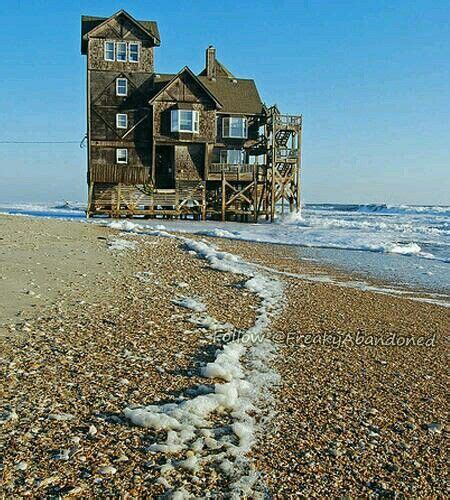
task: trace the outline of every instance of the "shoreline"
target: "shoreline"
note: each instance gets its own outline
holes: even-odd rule
[[[450,319],[444,307],[298,278],[306,274],[323,276],[324,267],[299,260],[290,247],[178,234],[176,239],[159,234],[144,236],[95,225],[36,219],[15,223],[11,218],[0,216],[6,240],[22,229],[23,238],[33,241],[33,232],[46,234],[44,240],[64,243],[48,262],[57,295],[43,295],[38,314],[29,314],[26,329],[21,326],[0,338],[3,345],[2,365],[6,375],[6,407],[2,408],[7,442],[4,473],[7,494],[68,494],[86,496],[128,494],[159,494],[180,487],[194,494],[230,491],[231,478],[222,470],[204,465],[198,471],[190,470],[184,453],[175,452],[172,457],[150,449],[166,435],[134,425],[123,415],[126,407],[196,400],[191,388],[209,384],[202,371],[224,346],[211,328],[212,323],[192,324],[193,309],[173,302],[184,297],[204,304],[207,314],[219,324],[233,323],[238,330],[252,331],[265,299],[284,309],[269,314],[271,325],[264,334],[278,352],[271,363],[281,379],[265,390],[269,399],[257,403],[263,423],[267,414],[274,414],[256,433],[249,449],[243,454],[250,463],[240,478],[256,473],[253,487],[276,497],[297,494],[443,494],[445,486],[445,342]],[[386,338],[393,333],[417,339],[435,337],[434,345],[333,345],[322,339],[360,336]],[[246,272],[282,283],[284,299],[259,296],[271,286],[244,285],[250,280]],[[18,263],[35,271],[44,242],[35,239],[29,255],[16,255]],[[212,415],[214,425],[231,426],[229,409]],[[304,333],[321,337],[322,343],[304,345]],[[213,247],[240,257],[238,261],[214,252]],[[87,276],[57,281],[73,271]],[[248,359],[244,355],[241,369],[248,373]],[[7,260],[2,260],[2,275],[8,273]],[[242,258],[250,267],[236,267]],[[73,262],[83,249],[85,258]],[[229,431],[230,444],[238,445]],[[227,263],[227,269],[210,267]]]
[[[162,219],[145,220],[134,218],[132,223],[156,227],[164,224],[169,231],[182,233],[186,231],[205,236],[214,236],[254,242],[294,246],[299,254],[311,257],[320,264],[368,279],[425,292],[446,294],[450,299],[450,273],[449,260],[445,238],[448,233],[448,207],[401,206],[395,207],[377,206],[381,211],[375,210],[376,206],[366,205],[351,206],[347,205],[311,205],[305,207],[305,218],[298,221],[294,219],[279,220],[274,224],[265,224],[261,220],[259,224],[213,221],[199,222]],[[85,220],[78,204],[35,205],[25,204],[8,210],[17,214],[32,216],[46,216],[54,218]],[[99,219],[89,221],[95,223],[108,223],[111,219]],[[0,207],[0,211],[8,209]]]

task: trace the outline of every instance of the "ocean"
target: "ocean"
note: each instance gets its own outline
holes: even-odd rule
[[[144,220],[134,219],[133,222],[156,228],[189,233],[251,241],[295,245],[300,258],[316,260],[367,277],[381,279],[389,283],[431,291],[450,293],[450,206],[430,206],[371,204],[306,204],[300,214],[279,216],[274,224],[266,223],[242,223],[210,221],[206,222],[170,220]],[[0,212],[18,215],[84,220],[84,206],[79,203],[24,204],[0,204]],[[97,222],[102,219],[90,219]]]

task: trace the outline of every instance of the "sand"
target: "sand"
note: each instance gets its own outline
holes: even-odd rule
[[[211,270],[204,261],[187,252],[179,240],[154,236],[119,235],[117,231],[95,225],[18,217],[1,217],[1,282],[2,365],[4,401],[2,411],[5,446],[2,480],[6,497],[57,495],[75,497],[158,495],[172,491],[160,481],[163,476],[175,490],[182,488],[196,496],[214,495],[227,496],[230,484],[225,475],[208,467],[195,474],[178,469],[165,475],[160,467],[168,458],[149,449],[158,437],[154,431],[131,425],[122,412],[129,405],[158,404],[189,396],[189,389],[205,381],[200,371],[218,346],[203,328],[194,328],[189,319],[192,312],[173,303],[174,296],[200,297],[213,317],[245,329],[253,324],[260,301],[242,286],[243,276]],[[446,357],[446,336],[449,330],[449,309],[405,299],[305,281],[285,274],[276,274],[286,290],[283,313],[273,319],[270,335],[279,349],[273,365],[281,377],[281,383],[273,388],[274,401],[268,405],[267,413],[274,412],[248,456],[259,473],[258,492],[280,499],[292,495],[317,496],[374,495],[443,496],[445,491]],[[204,240],[249,261],[291,274],[331,272],[310,263],[298,261],[292,248],[208,238]],[[430,346],[394,346],[354,345],[363,334],[367,344],[393,335],[425,340]],[[111,243],[118,239],[131,242],[125,251],[111,251]],[[227,421],[228,415],[217,415],[217,419]]]

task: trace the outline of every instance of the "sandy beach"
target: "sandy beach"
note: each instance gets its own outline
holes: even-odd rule
[[[109,496],[139,497],[169,494],[175,497],[240,495],[286,498],[290,496],[387,496],[440,497],[446,495],[447,337],[450,325],[448,309],[431,303],[304,279],[304,275],[322,277],[334,271],[300,259],[292,247],[195,236],[172,236],[162,231],[140,234],[94,224],[0,215],[0,333],[3,401],[0,418],[5,445],[2,472],[3,491],[6,498],[59,496],[91,498]],[[249,333],[263,334],[262,349],[257,342],[242,341]],[[344,273],[333,272],[343,281]]]

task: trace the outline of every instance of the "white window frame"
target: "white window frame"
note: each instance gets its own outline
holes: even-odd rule
[[[128,127],[128,115],[125,113],[117,113],[116,116],[116,128],[121,129],[127,129]],[[120,123],[120,120],[124,117],[125,122],[124,125]]]
[[[248,137],[248,121],[246,117],[238,116],[231,116],[222,118],[222,137],[226,138],[247,139]],[[232,135],[232,124],[233,120],[242,120],[242,135]],[[228,134],[225,134],[226,124],[228,120]]]
[[[127,78],[116,78],[116,95],[119,96],[127,96],[128,94],[128,82]],[[119,83],[120,79],[121,81],[125,81],[125,93],[119,93]]]
[[[115,51],[116,57],[116,61],[121,62],[127,62],[128,52],[128,47],[127,42],[123,41],[117,41],[115,45],[116,45],[116,49]],[[122,47],[124,47],[124,55],[123,53],[121,54],[125,56],[124,57],[123,59],[119,59],[119,46]]]
[[[119,164],[127,164],[128,162],[128,149],[126,148],[117,148],[116,151],[116,163]],[[126,159],[122,160],[119,158],[120,154],[120,152],[125,152],[125,158]]]
[[[171,132],[190,133],[199,134],[199,112],[195,110],[181,109],[171,110]],[[191,129],[181,129],[181,113],[185,112],[192,113],[192,125]]]
[[[104,59],[105,61],[114,62],[115,60],[116,50],[116,46],[114,41],[110,40],[106,40],[104,43]],[[108,44],[112,44],[113,48],[113,55],[112,59],[107,57],[107,52],[108,52],[107,48]]]
[[[245,154],[244,150],[240,149],[222,149],[220,152],[219,160],[220,158],[220,163],[224,163],[232,165],[237,165],[244,164],[245,162]],[[230,157],[232,153],[234,153],[237,152],[240,154],[240,161],[236,163],[231,161]]]
[[[129,42],[128,45],[128,62],[135,63],[139,63],[140,59],[140,50],[141,44],[138,42]],[[131,57],[131,47],[132,45],[137,47],[137,60],[132,60]]]

